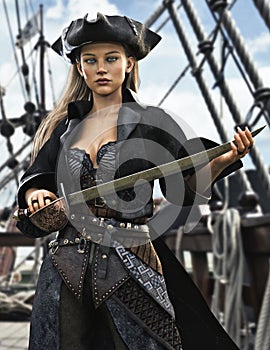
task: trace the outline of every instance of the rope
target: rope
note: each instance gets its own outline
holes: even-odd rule
[[[205,42],[207,38],[194,7],[189,0],[182,0],[182,3],[185,10],[199,42]],[[219,86],[231,113],[234,118],[237,125],[241,125],[242,119],[240,113],[231,94],[228,85],[224,79],[219,85]],[[218,80],[220,76],[220,70],[216,61],[210,50],[205,52],[206,56],[208,62],[212,72],[216,80]]]
[[[229,139],[224,126],[216,108],[212,97],[210,91],[207,86],[203,78],[202,73],[201,65],[198,67],[195,56],[192,51],[189,44],[187,37],[181,23],[180,22],[177,17],[177,14],[172,4],[168,3],[167,7],[169,12],[178,35],[180,39],[185,52],[192,70],[194,77],[201,91],[210,113],[221,138],[222,142],[227,142]],[[251,186],[247,176],[244,171],[238,171],[237,175],[242,188],[245,190],[251,190]],[[182,1],[183,6],[186,7],[186,2]]]
[[[262,87],[263,87],[263,83],[257,71],[257,69],[251,57],[239,30],[236,25],[229,11],[225,8],[220,14],[222,22],[232,42],[237,53],[251,80],[253,84],[256,89]]]
[[[37,80],[36,76],[37,74],[36,72],[37,68],[38,52],[36,49],[35,59],[34,57],[33,62],[33,80],[35,96],[36,101],[36,105],[37,105],[39,110],[41,109],[40,104],[40,98],[39,93]]]
[[[154,12],[144,23],[146,27],[151,27],[161,15],[162,15],[165,10],[165,8],[164,4],[161,4]]]
[[[18,293],[14,295],[10,296],[8,296],[5,294],[0,292],[0,314],[23,313],[27,316],[31,316],[32,306],[33,305],[27,304],[27,300],[34,295],[34,291],[30,292]]]
[[[253,0],[254,5],[255,5],[264,21],[267,27],[270,29],[270,6],[269,1],[263,0]]]
[[[263,185],[270,200],[270,180],[268,170],[265,165],[263,160],[255,144],[249,153],[254,164],[258,170],[258,175]],[[203,42],[207,42],[205,33],[199,19],[194,7],[189,0],[181,0],[190,22],[198,39],[201,43]],[[228,86],[224,78],[220,83],[219,87],[226,102],[233,118],[237,126],[243,124],[242,118],[238,109]],[[220,71],[217,63],[210,49],[204,52],[209,65],[211,70],[216,80],[218,80],[220,76]],[[243,177],[241,178],[243,183],[247,183],[248,179]],[[218,129],[219,133],[221,131]]]
[[[165,94],[158,104],[158,106],[161,106],[162,104],[174,89],[180,81],[183,78],[190,67],[189,63],[183,70]]]
[[[257,68],[251,57],[239,30],[236,25],[230,13],[227,8],[222,8],[222,10],[218,10],[219,15],[222,22],[229,36],[240,59],[250,79],[256,90],[259,90],[263,88],[263,82],[259,75]],[[268,114],[264,113],[265,118],[270,128],[270,119]],[[213,15],[216,20],[216,16],[212,10]],[[207,1],[207,4],[211,7]]]
[[[27,160],[22,160],[24,161],[19,162],[17,166],[11,171],[10,172],[9,174],[5,175],[5,177],[1,179],[0,184],[0,193],[8,183],[15,179],[16,182],[19,172],[23,170],[29,163]],[[28,154],[26,158],[30,157],[29,156]]]
[[[255,341],[255,350],[269,350],[270,348],[270,268],[269,271],[268,282],[267,282],[264,295],[258,322]]]
[[[36,285],[38,278],[40,266],[40,261],[41,263],[40,256],[40,248],[43,243],[44,245],[44,239],[40,238],[37,238],[35,241],[35,249],[36,247],[34,254],[34,264],[32,270],[32,283],[34,283]]]
[[[8,281],[8,285],[10,286],[12,282],[12,278],[14,273],[18,272],[19,268],[31,257],[35,254],[35,258],[36,258],[35,264],[37,265],[37,260],[38,258],[39,260],[40,252],[39,252],[42,246],[44,246],[44,245],[48,239],[48,236],[45,236],[47,237],[40,238],[36,240],[34,249],[31,250],[17,265],[13,267],[13,270],[3,277],[3,281]],[[36,283],[37,271],[34,271],[34,274],[36,274],[36,276],[34,276],[34,281],[30,281],[34,284],[32,285],[36,285]],[[39,267],[37,266],[34,268]]]
[[[16,162],[17,162],[14,156],[13,147],[13,145],[11,141],[11,136],[13,135],[14,131],[14,126],[7,120],[4,107],[2,93],[1,88],[0,91],[0,106],[2,117],[1,129],[1,133],[6,139],[6,143],[8,151],[10,155],[9,164],[14,163],[14,166],[11,166],[12,169],[16,166]],[[17,187],[19,183],[18,177],[16,172],[12,170],[15,178],[16,183]]]
[[[28,140],[17,152],[13,154],[13,158],[14,156],[15,158],[19,155],[30,145],[31,145],[33,139],[32,138]],[[9,158],[8,160],[3,163],[0,167],[0,173],[8,164],[8,163],[11,159]]]
[[[183,258],[181,246],[182,241],[184,233],[184,226],[179,226],[176,233],[175,250],[175,255],[178,260],[182,262],[183,262]]]
[[[56,97],[54,88],[52,72],[50,59],[49,58],[48,51],[47,48],[45,52],[48,66],[48,71],[49,81],[51,89],[53,105],[55,105],[56,101]]]
[[[20,67],[18,57],[15,48],[16,47],[15,43],[13,39],[14,35],[13,36],[12,28],[9,17],[7,7],[5,0],[3,0],[3,3],[5,15],[7,22],[10,38],[13,49],[14,55],[15,60],[17,68],[17,72],[18,72],[20,71]],[[19,78],[22,92],[25,102],[26,100],[26,96],[25,91],[23,86],[23,82],[21,74],[19,74]]]
[[[24,49],[23,44],[21,45],[19,45],[20,53],[21,51],[22,65],[22,71],[21,69],[24,79],[26,92],[27,92],[28,99],[30,100],[30,94],[29,75],[29,70],[28,66],[26,62]],[[17,20],[18,28],[19,38],[22,39],[22,31],[20,19],[20,14],[18,0],[15,0],[15,4]]]
[[[247,76],[244,71],[236,55],[235,54],[233,45],[230,44],[228,38],[223,29],[222,24],[222,13],[218,19],[213,12],[213,7],[215,4],[214,2],[211,7],[209,2],[207,2],[209,8],[214,19],[216,23],[216,31],[218,31],[221,35],[223,39],[225,47],[227,47],[229,51],[229,53],[236,65],[240,73],[240,74],[245,82],[248,89],[253,96],[253,92],[254,93],[250,83]],[[235,4],[237,0],[234,1],[234,2],[229,5],[227,5],[229,10],[233,9],[232,8]],[[222,66],[220,70],[220,74],[222,74],[225,67],[225,63],[224,66]],[[213,42],[214,44],[214,39]]]
[[[184,77],[190,66],[190,64],[188,64],[183,70],[178,77],[173,83],[158,104],[159,107],[167,98],[177,85],[183,77]],[[213,30],[209,35],[208,38],[211,39],[212,45],[215,41],[219,30],[221,30],[220,25],[221,27],[221,21],[218,21],[216,26]],[[243,73],[242,69],[240,65],[237,61],[235,55],[233,55],[233,51],[231,49],[230,51],[231,55],[233,56],[240,71],[241,71],[243,78],[246,82],[246,83],[251,92],[252,91],[251,89],[248,81]],[[205,56],[204,56],[200,64],[198,64],[196,69],[193,70],[195,71],[200,71],[203,67],[204,64],[206,60]],[[163,28],[168,22],[170,20],[170,16],[166,18],[166,20],[156,29],[156,33],[157,32]],[[225,61],[223,65],[223,66],[220,70],[218,81],[220,81],[223,77],[223,68],[225,68]],[[180,3],[176,8],[178,10],[181,6],[182,8],[182,3]],[[223,46],[227,45],[228,47],[228,42],[225,42]],[[236,1],[237,0],[235,0],[233,4],[230,5],[230,9]],[[196,57],[200,52],[199,50],[196,54]],[[214,84],[218,86],[218,83]],[[228,141],[228,139],[225,140]],[[227,56],[226,59],[227,61]]]
[[[242,296],[244,257],[242,245],[241,232],[240,225],[241,219],[238,211],[232,207],[219,212],[212,212],[208,218],[208,228],[213,236],[212,240],[213,244],[213,272],[215,280],[212,302],[212,310],[215,315],[223,323],[224,327],[238,346],[242,345],[241,350],[247,349],[249,340],[247,336],[244,340],[244,344],[241,344],[241,335],[243,326],[248,335],[248,329],[244,307],[242,300]],[[223,310],[219,307],[222,293],[221,286],[223,286],[225,291]],[[223,319],[220,318],[223,314]]]

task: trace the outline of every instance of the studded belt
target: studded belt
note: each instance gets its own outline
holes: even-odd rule
[[[106,205],[105,204],[103,205],[88,205],[89,208],[92,214],[97,217],[110,218],[115,218],[116,220],[123,221],[121,212],[117,212],[117,211],[110,208]],[[137,224],[144,224],[146,223],[148,218],[145,216],[141,216],[143,217],[139,217],[131,219],[128,221]]]
[[[77,251],[84,254],[88,241],[105,246],[111,246],[113,240],[115,240],[127,247],[143,245],[150,241],[149,229],[148,225],[140,225],[129,222],[121,222],[114,219],[99,218],[90,216],[81,216],[83,215],[73,213],[70,217],[70,224],[74,226],[76,230],[70,230],[66,228],[59,232],[55,240],[52,240],[49,244],[49,248],[54,252],[61,246],[65,246],[77,244]]]

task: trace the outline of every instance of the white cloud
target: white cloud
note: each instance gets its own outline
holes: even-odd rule
[[[140,62],[140,68],[142,83],[139,95],[142,101],[152,104],[157,104],[167,91],[170,86],[186,65],[187,61],[180,42],[173,27],[170,32],[166,27],[161,34],[163,38],[161,42],[146,59]],[[177,87],[162,106],[185,120],[197,134],[219,141],[219,137],[214,124],[194,79],[189,71]],[[119,14],[122,10],[108,0],[70,0],[64,5],[64,0],[56,0],[55,6],[46,9],[45,13],[44,24],[45,39],[51,44],[58,38],[64,26],[68,25],[71,20],[89,13],[91,18],[95,17],[97,11],[107,14]],[[258,67],[258,71],[264,82],[265,86],[270,86],[270,67],[268,62],[266,67],[262,67],[261,56],[267,57],[266,52],[270,52],[270,38],[268,32],[247,43],[251,54],[257,57],[255,63]],[[241,77],[228,65],[225,70],[226,78],[231,77],[228,82],[235,100],[244,118],[252,102],[252,98],[244,85]],[[16,70],[16,66],[13,60],[6,25],[2,25],[0,29],[0,33],[5,49],[1,51],[0,73],[1,79],[1,85],[6,85]],[[11,83],[7,91],[4,101],[8,117],[24,114],[23,106],[24,104],[18,80]],[[65,83],[68,65],[49,48],[51,64],[57,97]],[[140,17],[146,19],[153,10],[148,10],[153,1],[144,2],[140,0],[136,4],[138,9],[141,2],[140,14],[129,15],[134,18]],[[268,148],[269,132],[265,132],[258,139],[258,145],[267,159],[267,163],[270,163]],[[218,89],[212,91],[213,79],[205,65],[204,70],[207,83],[212,93],[218,109],[220,108],[220,98]],[[225,125],[229,135],[233,135],[233,123],[232,118],[226,107],[223,106]],[[192,35],[189,35],[189,40],[195,54],[197,51],[197,45]],[[48,88],[46,99],[48,108],[51,108],[51,98]],[[15,24],[13,30],[16,36],[16,21],[13,10],[11,21]],[[33,46],[37,41],[37,35],[33,41]],[[148,12],[143,12],[147,6]],[[202,57],[197,57],[198,63]],[[46,83],[50,82],[47,76]]]
[[[63,0],[57,0],[56,5],[48,9],[45,16],[49,19],[65,19],[65,22],[68,22],[76,18],[82,17],[88,13],[89,13],[90,18],[95,18],[97,12],[99,12],[111,15],[118,14],[119,11],[116,5],[112,4],[106,0],[94,0],[90,1],[80,0],[69,0],[66,6]]]
[[[268,52],[270,48],[270,38],[269,33],[261,33],[261,35],[253,39],[247,41],[247,45],[249,48],[250,52],[252,55],[264,53]]]
[[[46,18],[51,19],[59,19],[63,18],[63,17],[65,10],[66,10],[62,0],[57,0],[55,6],[50,7],[46,12]]]
[[[84,15],[89,12],[90,18],[94,18],[96,17],[96,13],[99,12],[104,13],[110,15],[114,15],[119,13],[117,6],[113,4],[106,0],[93,0],[89,1],[81,0],[69,0],[68,6],[67,6],[70,13],[72,13],[72,16],[79,16],[79,17]]]

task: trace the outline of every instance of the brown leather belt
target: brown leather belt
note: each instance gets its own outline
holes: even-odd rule
[[[89,208],[92,214],[97,217],[106,218],[115,218],[115,219],[120,221],[127,222],[127,221],[131,223],[138,224],[144,224],[146,223],[148,219],[146,216],[129,219],[124,219],[122,216],[121,212],[118,212],[112,209],[105,205],[104,206],[100,206],[88,205]]]
[[[78,252],[82,253],[82,245],[86,246],[87,241],[91,241],[102,245],[111,246],[112,240],[115,240],[127,247],[137,246],[146,244],[151,240],[148,225],[141,225],[129,222],[124,223],[116,220],[114,218],[110,219],[104,218],[97,218],[89,215],[88,217],[83,216],[79,213],[71,213],[69,221],[71,222],[63,230],[58,232],[57,238],[50,243],[50,248],[52,248],[53,252],[57,250],[59,246],[65,246],[78,244]]]

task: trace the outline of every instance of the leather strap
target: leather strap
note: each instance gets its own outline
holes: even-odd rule
[[[110,208],[106,205],[102,206],[88,205],[89,208],[92,214],[97,217],[110,218],[114,218],[118,220],[127,221],[138,224],[144,224],[146,223],[148,219],[146,216],[130,219],[123,219],[121,213],[114,210]]]

